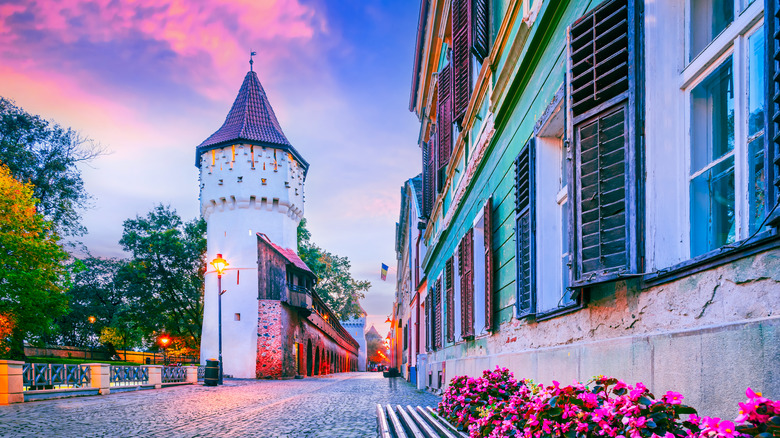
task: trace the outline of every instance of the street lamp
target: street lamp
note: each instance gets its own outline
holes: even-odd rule
[[[218,339],[219,361],[219,369],[218,384],[223,385],[223,374],[222,351],[222,336],[221,313],[221,297],[223,293],[221,286],[221,279],[222,275],[229,264],[226,260],[222,258],[222,254],[217,254],[217,256],[211,263],[214,267],[218,275]]]
[[[96,317],[94,316],[90,316],[88,317],[88,321],[90,324],[94,324],[96,321]]]
[[[167,335],[163,335],[158,338],[158,341],[163,350],[163,361],[166,366],[167,364],[167,360],[166,356],[167,348],[170,344],[171,342],[171,338]]]

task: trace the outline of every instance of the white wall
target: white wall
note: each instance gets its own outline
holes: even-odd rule
[[[219,253],[228,261],[229,267],[222,280],[222,289],[227,291],[222,297],[222,330],[224,373],[242,378],[254,378],[257,352],[258,291],[257,278],[257,232],[265,233],[277,245],[297,249],[297,226],[303,214],[303,170],[286,152],[276,151],[276,166],[274,166],[274,150],[240,145],[235,147],[235,161],[232,146],[216,150],[214,165],[211,150],[203,154],[201,164],[201,212],[207,223],[207,261],[212,260]],[[205,278],[204,315],[201,348],[201,362],[218,356],[218,314],[217,275],[209,265]],[[252,170],[252,148],[254,152],[255,164]],[[240,313],[240,321],[235,320],[235,313]]]

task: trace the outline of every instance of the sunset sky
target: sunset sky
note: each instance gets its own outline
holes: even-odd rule
[[[84,212],[84,224],[90,233],[82,239],[94,256],[123,256],[118,244],[124,219],[148,212],[156,203],[170,204],[187,220],[199,215],[197,171],[194,162],[195,147],[221,126],[248,69],[249,50],[257,51],[254,66],[289,141],[311,164],[306,183],[305,214],[315,243],[352,261],[354,277],[374,283],[362,304],[381,333],[387,333],[386,316],[390,313],[395,281],[394,225],[398,218],[401,184],[421,171],[416,141],[419,125],[407,108],[419,3],[415,1],[377,0],[241,0],[220,2],[171,0],[81,0],[0,2],[0,94],[30,112],[74,128],[111,151],[83,169],[86,189],[94,198],[92,208]],[[382,261],[392,267],[386,283],[379,280],[379,271]]]

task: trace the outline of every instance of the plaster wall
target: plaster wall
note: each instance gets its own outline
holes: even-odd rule
[[[365,336],[365,327],[366,321],[364,316],[360,318],[354,318],[347,321],[342,321],[340,322],[343,328],[347,330],[350,335],[360,344],[357,360],[357,371],[366,371],[367,355],[367,344]]]
[[[549,385],[553,379],[567,384],[573,379],[586,382],[598,374],[611,375],[631,383],[642,381],[657,395],[671,389],[682,393],[688,403],[705,415],[728,417],[736,415],[736,402],[742,400],[747,387],[762,391],[770,397],[780,397],[780,280],[780,250],[774,249],[665,284],[641,290],[636,282],[607,284],[591,290],[591,300],[586,308],[545,321],[513,320],[501,326],[497,332],[472,342],[458,344],[428,355],[430,362],[428,373],[432,373],[435,387],[436,375],[441,370],[444,384],[457,375],[479,376],[483,370],[500,366],[508,367],[519,378],[530,378]]]
[[[284,247],[297,248],[297,226],[303,214],[303,170],[286,152],[257,146],[238,145],[215,150],[213,165],[211,150],[201,155],[201,212],[207,223],[207,261],[221,254],[230,264],[222,279],[222,326],[223,357],[225,374],[241,378],[254,378],[256,374],[258,306],[257,261],[257,232],[265,233],[274,243]],[[218,290],[216,273],[210,269],[205,276],[204,314],[201,347],[201,362],[218,356]]]

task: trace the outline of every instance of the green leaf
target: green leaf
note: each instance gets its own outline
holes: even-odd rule
[[[674,405],[674,409],[675,413],[679,415],[684,414],[695,414],[698,412],[694,408],[689,406],[683,405]]]

